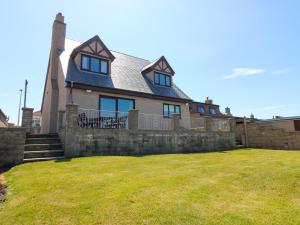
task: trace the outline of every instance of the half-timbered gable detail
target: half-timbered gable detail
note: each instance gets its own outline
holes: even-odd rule
[[[111,63],[114,61],[115,57],[102,41],[99,37],[98,35],[97,35],[75,48],[71,54],[71,56],[74,60],[78,69],[90,72],[109,75],[111,70]]]
[[[164,56],[163,56],[149,64],[142,68],[142,73],[155,85],[163,86],[167,87],[171,87],[172,85],[172,77],[175,73],[167,61]]]
[[[164,56],[161,56],[160,58],[154,61],[148,65],[146,66],[142,69],[142,73],[146,74],[147,73],[152,72],[150,71],[155,71],[165,73],[172,76],[176,73],[174,71],[169,64]]]

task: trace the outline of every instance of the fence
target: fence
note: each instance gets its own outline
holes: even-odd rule
[[[138,118],[138,129],[151,130],[171,130],[172,128],[172,123],[171,118],[166,118],[162,116],[164,115],[153,114],[149,114],[139,113]]]
[[[118,112],[114,111],[96,110],[79,108],[78,110],[77,123],[78,127],[83,128],[112,128],[123,129],[128,128],[128,112]]]
[[[191,117],[182,117],[178,114],[174,114],[171,118],[167,118],[162,115],[156,114],[151,114],[139,113],[138,110],[130,110],[130,113],[126,112],[122,112],[77,108],[77,110],[73,112],[76,118],[75,122],[75,126],[82,128],[100,128],[123,129],[157,130],[166,130],[189,129],[194,129],[205,132],[207,131],[218,132],[231,132],[231,126],[230,122],[228,118],[219,118],[203,117],[197,118]]]

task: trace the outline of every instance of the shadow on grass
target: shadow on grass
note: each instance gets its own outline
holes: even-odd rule
[[[69,162],[73,159],[71,158],[65,158],[61,159],[56,159],[54,162],[56,163],[65,162]]]

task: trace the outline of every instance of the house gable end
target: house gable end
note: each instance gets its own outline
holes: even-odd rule
[[[96,36],[81,44],[81,45],[74,49],[71,55],[72,59],[73,58],[80,52],[96,56],[97,57],[102,57],[111,60],[112,62],[115,58],[114,56],[109,50],[99,37],[97,34]]]

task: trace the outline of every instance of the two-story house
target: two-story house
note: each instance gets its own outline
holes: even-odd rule
[[[108,116],[116,118],[122,114],[117,112],[127,112],[131,109],[138,109],[140,113],[160,115],[166,120],[170,120],[171,113],[179,113],[181,117],[189,120],[190,114],[189,109],[189,105],[192,101],[174,82],[175,73],[165,57],[161,56],[156,61],[151,61],[110,50],[97,35],[82,43],[66,38],[66,26],[62,14],[58,13],[53,24],[52,33],[52,40],[41,110],[42,114],[42,133],[54,133],[58,131],[59,116],[59,112],[65,110],[66,104],[71,102],[78,104],[80,108],[92,110],[98,110],[101,115]],[[187,129],[190,124],[186,123]]]

